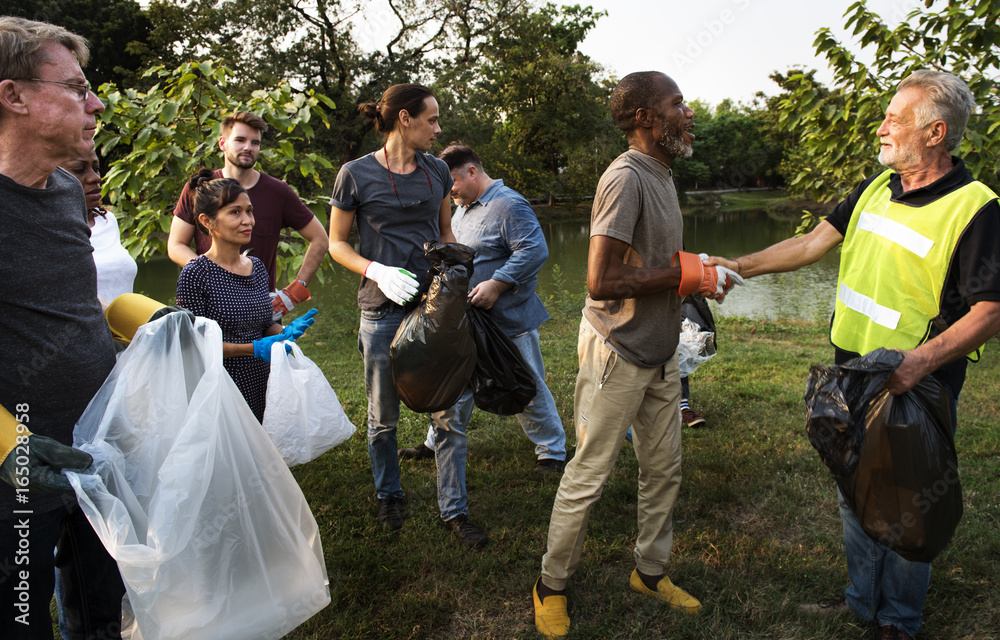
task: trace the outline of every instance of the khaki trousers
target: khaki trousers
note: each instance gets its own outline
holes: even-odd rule
[[[576,454],[566,467],[554,503],[548,532],[547,551],[542,560],[542,582],[551,589],[562,590],[578,565],[592,507],[600,497],[630,426],[639,467],[638,488],[638,534],[634,555],[637,570],[648,575],[660,575],[669,559],[672,546],[672,512],[681,484],[681,425],[679,412],[680,382],[677,354],[663,367],[647,368],[634,365],[612,351],[594,331],[587,320],[582,319],[578,344],[579,370],[575,394]]]

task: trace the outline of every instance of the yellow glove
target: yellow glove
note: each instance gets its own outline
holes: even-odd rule
[[[24,425],[19,423],[9,412],[6,408],[0,406],[0,463],[2,463],[14,448],[19,444],[23,443],[31,433]]]

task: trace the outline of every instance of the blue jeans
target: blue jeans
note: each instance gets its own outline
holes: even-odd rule
[[[566,439],[564,428],[552,395],[545,382],[545,373],[539,342],[539,331],[535,329],[512,339],[531,371],[537,390],[536,395],[522,412],[515,416],[527,437],[535,446],[536,459],[552,459],[564,461],[566,457],[565,443]],[[463,431],[468,424],[474,405],[471,390],[467,392],[456,406],[463,405],[458,414]],[[425,445],[432,450],[436,449],[433,424],[428,431]]]
[[[125,591],[116,562],[110,556],[73,498],[69,495],[67,505],[54,510],[0,521],[0,597],[5,613],[0,618],[0,636],[6,640],[52,640],[53,632],[49,608],[54,586],[54,567],[58,565],[64,592],[63,603],[69,640],[105,640],[120,637],[121,607]],[[22,624],[14,618],[26,612],[28,624]]]
[[[891,549],[880,544],[865,533],[857,519],[838,491],[849,575],[851,584],[846,591],[847,602],[856,616],[865,621],[876,621],[879,626],[892,625],[914,637],[921,626],[922,610],[930,580],[931,563],[908,561]]]
[[[892,625],[912,636],[916,635],[922,623],[922,611],[930,581],[931,563],[908,561],[888,547],[882,545],[868,536],[838,490],[839,508],[842,521],[849,577],[852,584],[845,590],[847,602],[854,614],[862,620],[877,622],[878,626]],[[949,396],[953,428],[957,425],[957,395],[946,385]]]
[[[394,384],[389,353],[391,343],[406,314],[400,307],[376,312],[362,310],[359,332],[359,348],[364,358],[366,394],[368,399],[367,427],[369,456],[378,498],[403,497],[398,457],[396,428],[398,423],[400,402]],[[436,454],[438,474],[438,498],[442,518],[446,520],[467,512],[467,497],[465,483],[465,468],[467,453],[467,442],[463,423],[459,422],[457,406],[431,415],[432,427],[440,446]]]

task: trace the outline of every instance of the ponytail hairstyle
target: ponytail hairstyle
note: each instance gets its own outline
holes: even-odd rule
[[[204,167],[190,178],[188,184],[192,199],[192,208],[194,220],[197,227],[204,235],[209,235],[209,230],[199,221],[199,214],[204,213],[212,220],[216,219],[219,209],[233,202],[243,193],[247,193],[246,189],[234,178],[216,178],[213,171]]]
[[[425,99],[433,96],[433,92],[427,87],[416,84],[397,84],[389,87],[384,93],[378,103],[367,102],[359,105],[358,109],[361,114],[374,121],[375,129],[385,137],[395,130],[400,110],[406,110],[411,117],[416,117],[426,108]]]

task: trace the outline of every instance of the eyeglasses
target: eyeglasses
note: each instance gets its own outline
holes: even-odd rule
[[[34,78],[19,78],[15,80],[21,80],[62,85],[70,87],[75,91],[78,98],[81,102],[86,102],[89,98],[91,94],[91,91],[89,83],[85,81],[83,83],[56,81]]]

